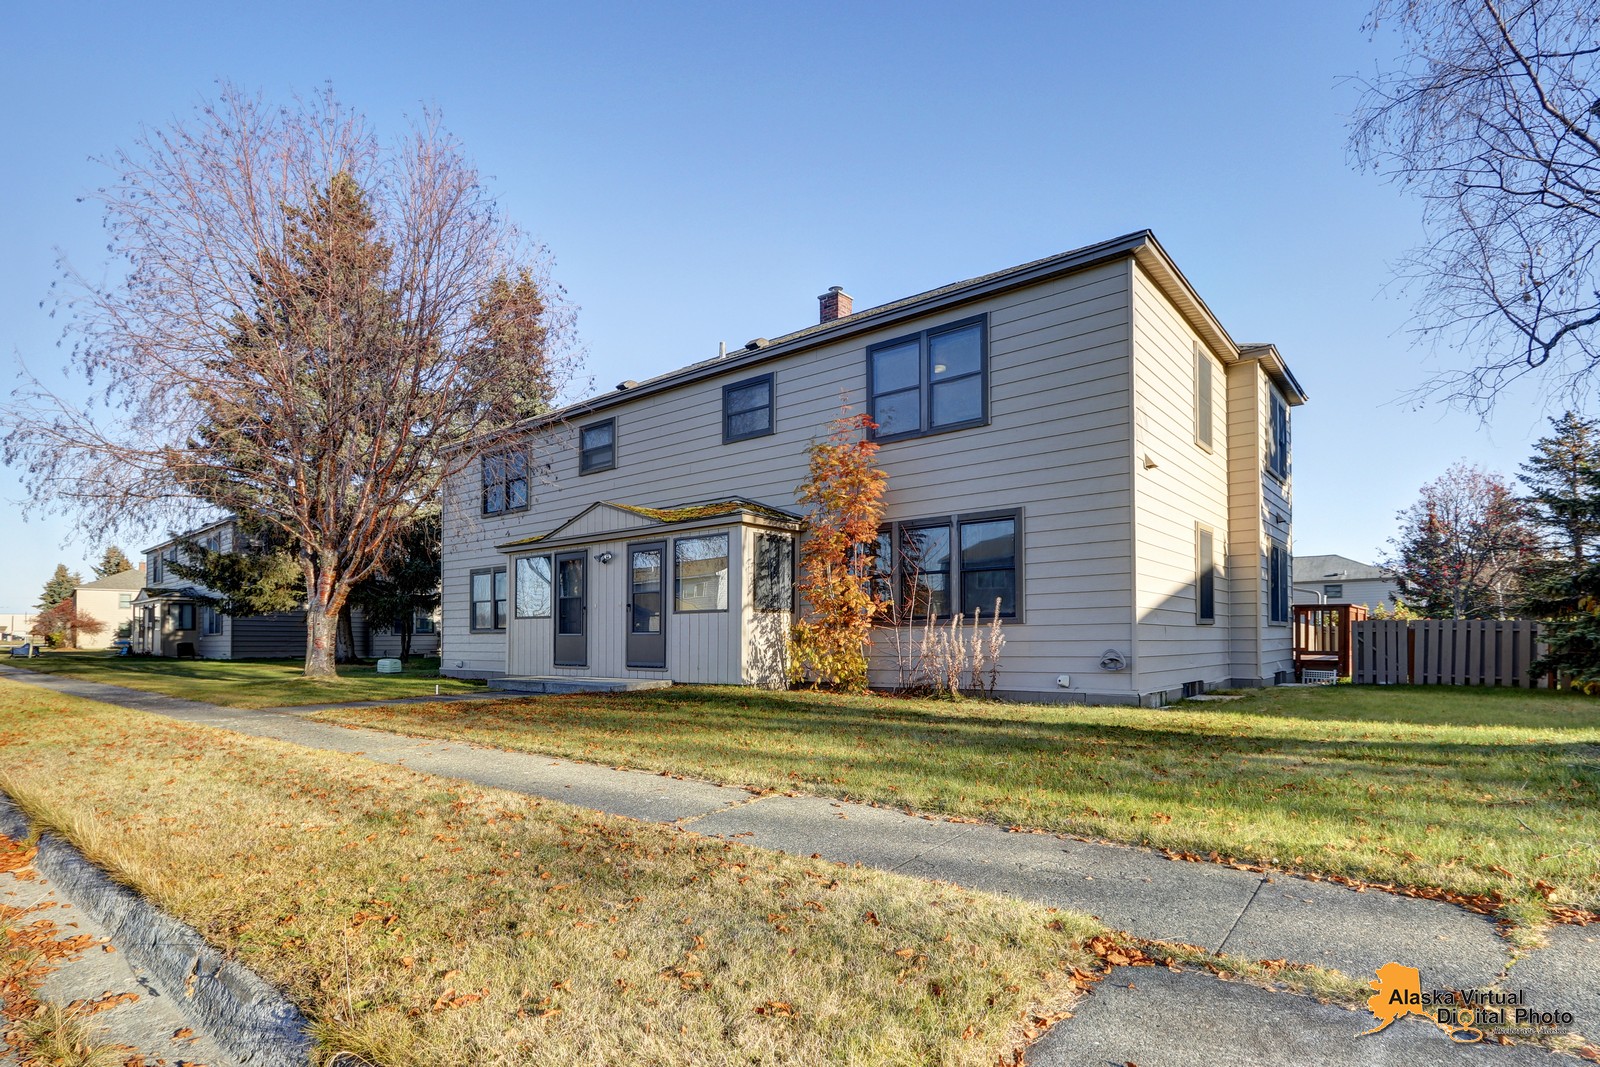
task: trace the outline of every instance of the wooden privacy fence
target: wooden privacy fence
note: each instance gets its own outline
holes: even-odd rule
[[[1525,620],[1367,620],[1352,624],[1353,647],[1352,680],[1358,684],[1396,684],[1549,687],[1549,677],[1530,678],[1529,665],[1543,653],[1537,622]]]

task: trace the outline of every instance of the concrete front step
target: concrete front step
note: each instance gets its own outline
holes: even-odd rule
[[[488,680],[488,687],[493,690],[529,694],[552,694],[594,692],[623,692],[659,689],[671,686],[672,681],[664,679],[611,678],[597,677],[550,676],[509,676]]]

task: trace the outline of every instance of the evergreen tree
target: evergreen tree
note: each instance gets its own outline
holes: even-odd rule
[[[100,562],[93,567],[95,574],[97,578],[104,578],[134,569],[134,565],[119,546],[111,545],[105,551]]]
[[[83,581],[81,575],[76,572],[70,572],[65,564],[58,564],[52,576],[45,585],[38,606],[41,611],[46,611],[68,599]]]
[[[1525,500],[1528,516],[1546,538],[1550,551],[1576,567],[1591,557],[1600,533],[1600,425],[1571,411],[1551,421],[1553,434],[1536,442],[1534,455],[1520,467],[1519,479],[1529,491]]]
[[[405,528],[387,551],[377,573],[357,585],[351,596],[351,602],[363,610],[370,626],[392,625],[401,638],[401,660],[409,659],[417,614],[431,611],[439,604],[442,549],[440,514],[435,510],[421,515]]]
[[[179,558],[167,562],[167,571],[206,590],[209,594],[197,591],[194,598],[229,616],[245,617],[297,611],[304,607],[304,583],[296,556],[277,531],[242,518],[235,522],[233,551],[213,551],[193,540],[181,540]]]

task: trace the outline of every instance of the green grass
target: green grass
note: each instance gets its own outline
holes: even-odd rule
[[[31,659],[6,659],[0,662],[25,669],[129,687],[182,698],[247,709],[370,700],[389,700],[434,694],[436,685],[444,695],[481,689],[481,683],[439,676],[437,659],[412,659],[400,674],[378,675],[374,665],[342,665],[337,680],[310,680],[302,677],[303,660],[187,660],[118,656],[105,652],[48,652]]]
[[[1232,858],[1302,871],[1496,898],[1507,918],[1536,923],[1555,905],[1600,912],[1600,701],[1545,691],[1341,686],[1263,691],[1238,701],[1189,705],[1170,710],[935,701],[702,687],[613,696],[585,695],[321,712],[319,719],[692,776],[755,788],[823,793],[929,812]]]
[[[183,724],[0,680],[0,783],[36,824],[64,834],[94,861],[286,991],[311,1020],[322,1065],[692,1063],[709,1065],[918,1064],[983,1067],[1011,1059],[1034,1012],[1058,1013],[1080,989],[1081,971],[1098,966],[1085,943],[1105,930],[1085,916],[857,867],[803,859],[335,754]]]

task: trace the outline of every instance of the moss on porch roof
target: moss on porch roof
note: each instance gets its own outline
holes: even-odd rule
[[[600,503],[664,524],[676,524],[735,515],[743,513],[786,524],[795,524],[802,521],[801,516],[749,500],[734,498],[718,502],[690,504],[660,508],[606,501]],[[534,545],[549,539],[568,523],[564,522],[553,531],[500,543],[496,547],[502,549]]]

